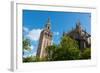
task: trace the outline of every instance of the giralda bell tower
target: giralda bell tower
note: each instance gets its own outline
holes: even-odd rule
[[[51,27],[50,18],[48,18],[47,22],[44,29],[41,31],[40,36],[38,47],[37,51],[37,55],[39,58],[43,58],[47,56],[46,47],[51,45],[52,43],[52,36]]]

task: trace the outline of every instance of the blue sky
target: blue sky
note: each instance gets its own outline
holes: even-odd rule
[[[91,13],[87,13],[71,12],[63,12],[49,11],[45,11],[29,10],[23,10],[23,17],[22,15],[23,19],[22,17],[23,21],[23,36],[29,38],[31,40],[32,44],[30,47],[32,48],[32,51],[28,52],[28,51],[25,52],[25,56],[31,55],[35,55],[37,50],[39,35],[40,37],[40,32],[42,31],[45,26],[45,25],[47,22],[48,17],[50,17],[51,25],[51,30],[53,33],[53,43],[58,44],[60,41],[61,35],[62,37],[63,32],[67,32],[71,30],[73,28],[75,28],[77,21],[80,21],[81,25],[84,30],[85,28],[88,33],[91,33]]]

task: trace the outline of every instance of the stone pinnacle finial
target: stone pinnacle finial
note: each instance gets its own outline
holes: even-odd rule
[[[76,24],[76,28],[80,28],[81,26],[80,20],[78,20]]]

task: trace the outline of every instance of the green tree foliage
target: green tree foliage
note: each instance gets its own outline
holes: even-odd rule
[[[72,60],[79,59],[79,55],[80,51],[79,52],[77,41],[74,40],[68,36],[64,36],[64,38],[63,36],[60,43],[60,47],[58,49],[56,55],[57,53],[55,60],[57,59],[58,60]],[[57,57],[57,55],[58,55],[58,56]]]
[[[23,62],[36,62],[37,61],[36,56],[32,56],[24,58],[23,57]]]
[[[30,45],[31,47],[31,41],[29,39],[25,38],[23,38],[23,43],[22,41],[23,47],[23,56],[24,54],[25,49],[26,50],[30,51],[31,50]]]
[[[81,54],[81,59],[90,59],[91,57],[91,49],[90,48],[86,48]]]
[[[23,38],[23,43],[22,41],[23,47],[23,53],[22,51],[24,57],[25,51],[24,53],[25,50],[30,51],[31,51],[30,45],[31,47],[31,41],[29,39],[25,38]],[[23,56],[23,62],[28,62],[32,61],[32,57],[30,57],[24,58]]]
[[[61,47],[66,48],[79,48],[78,43],[78,42],[68,36],[63,36],[60,43]]]
[[[31,50],[30,45],[31,47],[31,43],[29,39],[24,38],[23,41],[23,50]]]
[[[77,42],[69,37],[70,36],[65,36],[63,37],[62,38],[60,44],[58,46],[56,45],[49,46],[46,48],[48,53],[48,60],[50,61],[54,60],[52,61],[63,60],[74,60],[79,59],[79,57],[80,51],[79,51]]]
[[[66,59],[68,60],[72,60],[79,59],[79,55],[80,53],[78,43],[77,41],[73,39],[68,36],[64,36],[61,41],[61,44],[60,44],[63,50],[64,48],[66,52]],[[64,47],[64,45],[65,45],[65,46]]]
[[[60,43],[57,45],[54,44],[50,46],[48,46],[45,48],[47,53],[47,56],[43,58],[40,59],[38,56],[34,56],[23,58],[23,62],[34,62],[49,61],[54,61],[69,60],[73,60],[86,59],[90,59],[91,57],[91,49],[89,48],[85,48],[83,51],[79,50],[78,42],[77,41],[73,39],[68,36],[63,36],[61,39]],[[30,50],[29,45],[30,47],[31,43],[28,39],[24,39],[23,42],[23,49],[26,50]]]
[[[54,44],[51,46],[46,47],[46,49],[47,55],[46,60],[52,61],[54,59],[55,53],[57,50],[57,45]]]

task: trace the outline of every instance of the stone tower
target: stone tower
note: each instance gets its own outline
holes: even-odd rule
[[[52,35],[51,28],[50,24],[51,26],[50,19],[49,17],[48,19],[44,29],[41,31],[40,36],[38,47],[37,51],[37,55],[39,58],[43,58],[47,56],[46,49],[45,50],[46,47],[51,45],[52,41]]]

